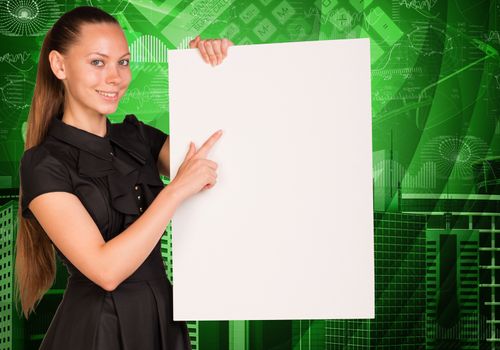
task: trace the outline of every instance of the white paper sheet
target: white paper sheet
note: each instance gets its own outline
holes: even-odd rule
[[[203,61],[197,49],[168,50],[169,76],[171,175],[173,180],[192,140],[199,147],[216,130],[223,129],[224,133],[207,157],[219,164],[216,187],[192,196],[180,206],[172,218],[173,254],[174,320],[246,320],[374,318],[374,269],[370,63],[368,39],[350,39],[235,46],[230,47],[228,56],[221,65],[213,67]]]

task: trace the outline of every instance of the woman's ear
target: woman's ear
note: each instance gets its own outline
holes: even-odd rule
[[[59,52],[55,50],[51,50],[49,54],[49,62],[52,70],[54,74],[58,79],[62,80],[66,79],[65,69],[64,64],[64,58]]]

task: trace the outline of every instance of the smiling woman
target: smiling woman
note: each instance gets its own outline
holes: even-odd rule
[[[99,90],[95,90],[109,101],[118,101],[121,96],[119,96],[120,91],[116,90],[112,91]],[[95,66],[99,67],[103,67],[106,60],[110,59],[111,58],[107,55],[103,53],[95,52],[96,53],[92,53],[88,56],[93,56],[91,57],[98,56],[107,58],[105,60],[97,59],[92,59],[91,63],[94,64],[94,62],[99,62],[103,63],[99,65],[95,64]],[[128,51],[127,53],[126,53],[120,57],[119,62],[122,66],[129,67],[129,64],[130,60],[123,57],[127,57],[131,55]]]
[[[105,22],[101,23],[86,23],[82,25],[81,33],[78,37],[78,41],[71,45],[64,54],[53,49],[49,54],[49,60],[55,76],[62,81],[67,92],[65,99],[66,106],[71,105],[71,109],[66,109],[64,116],[64,121],[72,125],[82,121],[81,119],[100,120],[99,130],[103,129],[103,116],[112,113],[116,110],[118,102],[127,90],[132,77],[128,59],[130,55],[127,42],[121,27],[115,23]]]
[[[188,167],[190,178],[189,186],[178,178],[165,188],[159,176],[159,163],[163,172],[168,167],[158,160],[168,152],[167,134],[142,122],[133,114],[127,114],[121,123],[112,124],[106,115],[115,112],[131,81],[128,44],[119,23],[110,15],[96,7],[83,6],[68,12],[60,18],[46,35],[40,54],[35,89],[29,114],[25,150],[20,163],[20,187],[19,224],[16,246],[16,294],[26,318],[55,280],[55,252],[66,266],[70,275],[62,300],[39,348],[55,350],[173,349],[178,350],[191,349],[186,321],[173,321],[173,305],[172,286],[167,277],[161,254],[160,239],[175,210],[187,196],[187,187],[194,193],[216,182],[212,164],[198,162],[196,167]]]

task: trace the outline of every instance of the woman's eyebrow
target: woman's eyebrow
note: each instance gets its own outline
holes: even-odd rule
[[[109,57],[108,55],[101,53],[97,52],[93,52],[88,55],[87,56],[91,55],[92,54],[97,54],[101,56],[108,57]],[[128,52],[124,54],[119,58],[126,56],[126,55],[130,55],[130,52]]]

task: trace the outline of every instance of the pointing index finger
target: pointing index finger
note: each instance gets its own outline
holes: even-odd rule
[[[222,130],[218,130],[208,138],[198,150],[195,155],[195,157],[199,157],[206,158],[206,156],[208,152],[218,140],[221,136],[222,134]]]

